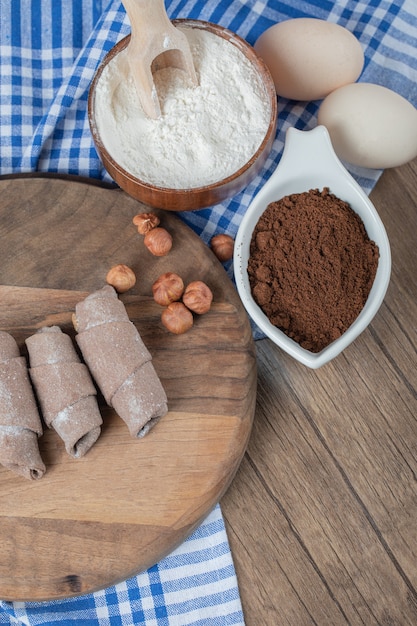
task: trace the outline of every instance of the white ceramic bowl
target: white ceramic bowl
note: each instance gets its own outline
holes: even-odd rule
[[[252,201],[240,225],[235,242],[234,265],[234,274],[239,295],[249,315],[262,332],[284,350],[303,364],[311,368],[318,368],[331,360],[339,354],[367,327],[377,312],[385,296],[391,273],[391,257],[389,241],[383,224],[374,206],[365,193],[339,160],[333,149],[327,129],[322,125],[310,131],[300,131],[290,127],[287,132],[284,150],[280,163],[267,182]],[[270,203],[290,194],[303,192],[322,187],[329,187],[331,193],[350,204],[353,210],[361,217],[368,235],[378,246],[380,255],[376,276],[365,306],[355,321],[340,337],[318,353],[313,353],[305,349],[272,324],[252,297],[247,270],[252,233],[260,217]]]

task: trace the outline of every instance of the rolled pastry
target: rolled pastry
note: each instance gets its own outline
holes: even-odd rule
[[[44,327],[26,340],[30,364],[30,376],[37,395],[43,417],[47,426],[54,429],[63,441],[68,454],[76,458],[84,456],[97,440],[101,432],[102,419],[97,403],[96,390],[87,367],[80,360],[70,337],[57,326]]]
[[[75,316],[76,340],[93,377],[101,390],[106,401],[125,422],[132,437],[143,437],[167,411],[167,399],[166,394],[152,363],[151,356],[134,325],[129,319],[126,309],[113,287],[107,285],[76,305]]]
[[[34,480],[42,478],[46,470],[40,455],[38,439],[43,431],[34,393],[30,381],[25,357],[21,356],[16,341],[9,333],[0,330],[0,463],[5,467],[28,479]]]

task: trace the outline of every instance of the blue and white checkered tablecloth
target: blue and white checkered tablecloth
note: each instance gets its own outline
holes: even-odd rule
[[[90,83],[100,61],[113,45],[131,30],[120,0],[0,0],[0,174],[40,171],[67,173],[109,180],[95,150],[88,125],[87,100]],[[219,504],[205,521],[183,545],[149,570],[113,587],[77,598],[42,603],[0,602],[0,624],[49,625],[131,626],[143,624],[147,626],[218,626],[244,623],[236,576],[221,510]],[[339,23],[352,31],[361,42],[365,52],[366,62],[360,81],[373,82],[389,87],[417,105],[417,0],[165,0],[170,18],[184,17],[214,22],[233,30],[252,44],[267,27],[285,19],[304,16],[315,17]],[[186,213],[181,216],[207,243],[216,232],[226,232],[235,237],[242,216],[256,192],[275,168],[280,158],[287,128],[311,129],[317,124],[318,102],[300,104],[280,98],[278,132],[270,157],[262,173],[244,190],[228,201],[204,210]],[[355,168],[349,169],[368,194],[382,172]]]

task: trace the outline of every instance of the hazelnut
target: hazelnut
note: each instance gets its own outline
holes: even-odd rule
[[[185,289],[182,300],[184,304],[193,312],[199,314],[203,314],[209,311],[212,302],[213,296],[212,292],[208,286],[202,281],[193,281]]]
[[[159,225],[160,221],[159,217],[153,213],[141,213],[143,214],[138,214],[133,217],[133,224],[137,226],[137,229],[140,234],[144,235],[151,230]]]
[[[171,302],[168,306],[162,313],[161,320],[164,326],[171,332],[175,334],[183,334],[193,326],[193,316],[190,310],[181,302]]]
[[[171,272],[166,272],[157,279],[152,286],[153,296],[155,301],[162,306],[167,306],[172,302],[180,300],[184,290],[184,284],[182,279],[178,274]]]
[[[161,227],[155,227],[146,233],[144,238],[144,242],[146,246],[149,250],[154,256],[164,256],[168,254],[171,249],[172,245],[172,237],[169,232],[165,229]]]
[[[118,293],[122,293],[127,291],[134,286],[136,282],[136,278],[135,274],[131,268],[126,265],[122,264],[118,264],[109,270],[106,276],[106,281],[109,285],[113,286]]]
[[[213,252],[218,259],[222,262],[232,259],[234,250],[234,240],[231,236],[224,234],[218,234],[211,239],[210,246]]]

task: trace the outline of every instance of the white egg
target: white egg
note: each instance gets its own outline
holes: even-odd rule
[[[417,109],[407,100],[395,92],[385,87],[369,83],[356,83],[339,88],[325,98],[318,111],[318,123],[327,127],[335,151],[340,159],[355,165],[369,168],[382,169],[399,166],[417,157]]]
[[[356,81],[360,75],[364,64],[364,55],[360,42],[349,30],[337,24],[314,18],[295,18],[273,25],[261,34],[254,46],[255,50],[264,61],[270,71],[275,84],[276,91],[279,96],[302,101],[321,99],[340,86]]]

